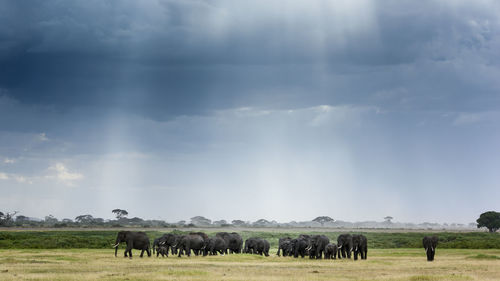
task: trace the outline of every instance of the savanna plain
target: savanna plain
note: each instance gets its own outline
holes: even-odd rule
[[[135,249],[133,259],[123,258],[123,247],[119,251],[118,257],[114,257],[114,250],[110,247],[106,249],[69,248],[65,249],[0,249],[0,280],[500,280],[500,249],[466,249],[438,248],[434,262],[427,262],[423,248],[368,248],[368,260],[312,260],[305,258],[277,257],[277,247],[272,247],[270,257],[246,254],[237,254],[221,256],[161,257],[139,257],[140,252]]]

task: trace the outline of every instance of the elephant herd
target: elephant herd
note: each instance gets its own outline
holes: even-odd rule
[[[123,256],[132,258],[132,249],[141,250],[140,258],[146,251],[148,256],[151,256],[151,249],[156,256],[168,257],[169,253],[180,256],[184,255],[191,256],[191,251],[195,254],[204,256],[222,254],[245,253],[269,256],[270,245],[267,240],[255,237],[246,239],[243,247],[243,239],[238,233],[218,232],[212,238],[202,232],[193,232],[183,235],[168,233],[154,240],[152,247],[146,232],[119,231],[114,245],[116,257],[119,244],[123,242],[127,245]],[[337,243],[330,243],[330,239],[324,235],[313,235],[301,234],[297,238],[285,237],[279,239],[277,255],[289,256],[295,258],[309,256],[310,259],[340,259],[344,258],[351,259],[351,254],[356,261],[359,255],[361,259],[367,259],[367,238],[360,234],[342,234],[338,236]],[[427,237],[423,238],[423,245],[426,252],[428,261],[433,261],[438,240],[437,236]]]
[[[333,243],[330,243],[330,239],[324,235],[311,235],[302,234],[295,238],[286,237],[279,239],[279,245],[277,254],[279,257],[281,251],[283,256],[292,256],[296,258],[301,257],[309,256],[310,259],[334,259],[351,258],[351,254],[353,252],[354,260],[358,260],[358,253],[361,257],[361,259],[367,259],[367,240],[365,236],[356,234],[341,234],[337,239],[337,244]]]

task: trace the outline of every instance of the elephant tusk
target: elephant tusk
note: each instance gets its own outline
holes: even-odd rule
[[[113,248],[119,247],[117,246],[121,243],[118,243],[114,245]]]
[[[338,249],[342,248],[342,245],[341,245],[337,247],[340,248]]]
[[[434,248],[432,246],[431,249],[432,253],[434,250]]]
[[[165,242],[161,242],[158,244],[163,245],[165,244]]]

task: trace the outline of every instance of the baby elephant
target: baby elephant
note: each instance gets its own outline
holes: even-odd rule
[[[438,242],[438,238],[435,236],[430,236],[432,237],[426,236],[423,239],[423,244],[425,251],[426,249],[427,259],[428,261],[432,261],[434,260],[435,250],[437,246]]]
[[[161,246],[157,248],[157,256],[161,254],[162,258],[163,257],[167,256],[168,258],[168,248],[165,246]]]
[[[331,243],[327,245],[326,244],[324,251],[324,258],[327,259],[336,259],[338,249],[336,244],[335,243]]]

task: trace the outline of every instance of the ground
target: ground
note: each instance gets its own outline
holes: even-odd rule
[[[363,261],[343,260],[321,260],[297,259],[286,257],[278,257],[274,254],[267,258],[254,255],[238,255],[198,257],[139,258],[139,251],[134,251],[134,259],[123,258],[123,249],[119,250],[119,256],[115,259],[113,250],[70,249],[66,250],[0,250],[0,280],[175,280],[500,280],[500,250],[438,249],[435,262],[427,262],[423,249],[370,249],[368,259]]]

